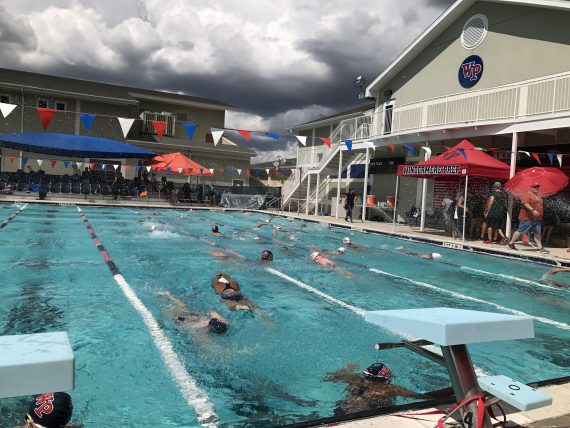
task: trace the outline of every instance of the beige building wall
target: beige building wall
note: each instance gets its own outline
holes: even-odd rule
[[[379,91],[381,103],[387,100],[383,95],[385,90],[391,90],[398,106],[427,99],[499,86],[558,73],[570,71],[570,12],[565,12],[542,8],[535,8],[485,2],[478,2],[449,28],[384,87]],[[478,13],[482,13],[488,18],[489,26],[488,32],[482,43],[474,49],[468,50],[462,46],[460,37],[463,26],[468,19]],[[470,55],[479,55],[484,61],[484,70],[481,80],[470,89],[464,89],[459,83],[457,74],[461,63]]]

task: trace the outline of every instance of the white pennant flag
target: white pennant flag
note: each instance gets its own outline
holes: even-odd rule
[[[79,170],[81,170],[83,163],[81,162],[76,162],[76,165]]]
[[[40,168],[41,168],[43,161],[42,159],[37,159],[37,162]]]
[[[5,103],[0,103],[0,110],[4,118],[6,118],[17,106],[17,105]]]
[[[178,167],[178,173],[181,174],[183,170],[183,168],[182,167]]]
[[[215,147],[218,144],[222,137],[224,132],[223,130],[219,131],[212,131],[212,135]]]
[[[116,171],[119,165],[115,164],[113,164],[113,167]]]
[[[211,174],[214,174],[214,170],[215,169],[211,168],[209,170]]]
[[[431,152],[432,154],[431,148],[423,146],[422,145],[421,149],[425,150],[427,157],[427,159],[431,158]]]
[[[295,135],[295,136],[298,140],[303,146],[306,146],[306,142],[307,138],[306,136],[301,136]]]
[[[127,135],[131,128],[133,124],[135,119],[129,118],[124,118],[118,117],[119,122],[123,133],[126,139]]]
[[[529,157],[530,157],[530,153],[527,151],[525,151],[519,150],[519,153],[523,153],[527,155]]]
[[[267,175],[269,176],[269,172],[270,170],[268,167],[266,170]]]
[[[557,159],[559,163],[560,167],[562,167],[562,162],[563,154],[557,154],[556,157],[557,155]]]
[[[151,170],[151,166],[146,166],[147,172],[150,172]]]
[[[238,173],[238,175],[241,175],[242,169],[237,169]]]

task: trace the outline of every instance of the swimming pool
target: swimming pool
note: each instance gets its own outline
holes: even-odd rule
[[[393,382],[416,391],[429,391],[450,385],[444,369],[405,350],[375,351],[372,345],[379,341],[397,341],[400,337],[363,321],[361,314],[366,310],[447,306],[513,314],[525,313],[535,317],[536,339],[474,345],[469,347],[479,372],[504,374],[525,382],[567,376],[570,359],[566,352],[570,337],[570,292],[538,282],[547,267],[527,262],[502,259],[405,242],[407,251],[442,253],[442,258],[434,261],[407,257],[395,251],[404,241],[394,238],[337,229],[328,230],[322,225],[275,217],[267,227],[254,228],[269,217],[260,214],[127,208],[83,207],[82,212],[125,280],[113,278],[75,206],[29,205],[0,230],[0,270],[3,284],[0,293],[0,334],[20,334],[67,330],[76,356],[76,389],[71,392],[75,404],[74,419],[88,426],[189,427],[204,425],[270,427],[333,415],[338,401],[345,397],[344,384],[322,382],[327,374],[355,361],[360,370],[379,360],[388,365],[396,376]],[[169,318],[167,301],[156,292],[166,289],[198,313],[216,309],[229,320],[230,328],[224,336],[198,335],[181,329]],[[221,270],[238,280],[245,295],[259,307],[254,313],[230,312],[211,288],[211,278]],[[346,235],[365,250],[333,257],[340,267],[353,275],[349,278],[312,262],[309,257],[313,246],[331,250],[338,248]],[[19,423],[30,399],[0,400],[0,426]],[[276,257],[272,264],[260,265],[257,261],[263,249],[270,249]],[[19,208],[3,203],[0,220],[4,220]],[[208,232],[215,222],[224,236],[215,238]],[[210,254],[218,249],[230,256],[224,261]],[[278,225],[285,230],[271,234]]]

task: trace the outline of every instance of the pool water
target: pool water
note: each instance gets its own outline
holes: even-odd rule
[[[74,418],[86,426],[161,427],[199,427],[200,399],[182,394],[180,371],[172,370],[172,358],[179,358],[182,371],[194,381],[196,390],[216,409],[210,426],[272,427],[334,415],[338,402],[346,396],[345,384],[322,382],[328,374],[354,361],[361,370],[377,360],[390,366],[397,384],[421,392],[447,387],[450,383],[444,369],[405,350],[375,351],[375,342],[400,340],[400,336],[365,322],[360,311],[445,306],[535,317],[535,339],[470,345],[473,361],[479,373],[502,374],[527,382],[569,375],[570,359],[567,352],[570,335],[570,291],[539,282],[547,267],[539,264],[449,250],[378,235],[338,229],[327,229],[322,225],[277,217],[261,229],[254,227],[270,217],[261,214],[133,208],[84,207],[83,212],[123,276],[175,352],[165,357],[164,350],[110,273],[74,206],[29,205],[0,232],[0,335],[68,331],[76,359],[76,390],[70,391],[74,402]],[[185,330],[171,320],[168,301],[156,292],[167,290],[196,312],[218,311],[229,320],[230,328],[224,336],[201,334]],[[245,296],[258,306],[254,313],[228,311],[211,288],[211,279],[222,270],[238,281]],[[316,265],[308,257],[314,248],[336,250],[346,235],[364,251],[347,250],[344,255],[331,256],[346,273]],[[30,397],[0,400],[0,426],[12,426],[23,419]],[[440,252],[442,258],[433,261],[407,257],[395,250],[403,244],[409,252]],[[276,260],[265,266],[257,262],[264,248],[272,251]],[[0,206],[0,222],[19,208],[5,203]],[[214,237],[208,231],[216,223],[224,236]],[[305,285],[331,296],[331,300],[309,291]],[[212,255],[213,250],[225,252],[225,261]],[[352,306],[344,307],[334,302],[333,298]],[[398,397],[394,404],[409,402]],[[271,233],[278,225],[284,230]]]

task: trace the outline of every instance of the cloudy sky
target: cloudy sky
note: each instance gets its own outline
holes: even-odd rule
[[[226,127],[265,131],[277,131],[358,105],[357,90],[351,85],[357,75],[363,75],[370,82],[420,33],[450,4],[453,0],[277,0],[0,0],[0,67],[176,92],[216,99],[238,106],[241,111],[227,113]],[[259,141],[253,145],[262,160],[289,153],[293,144]]]

